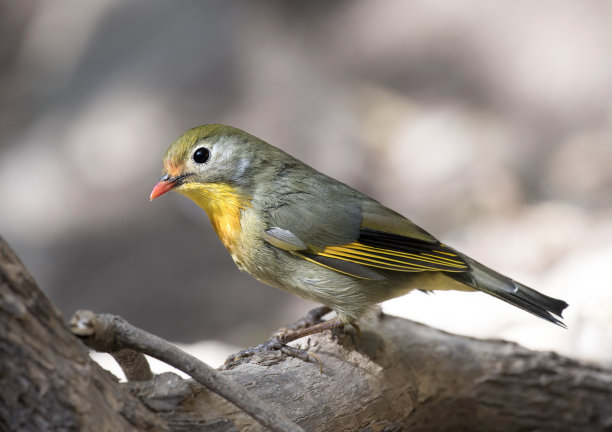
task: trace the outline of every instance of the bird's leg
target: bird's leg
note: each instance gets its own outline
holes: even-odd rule
[[[311,310],[303,317],[297,321],[292,324],[279,329],[278,333],[293,331],[306,328],[311,327],[322,322],[322,317],[332,311],[331,307],[325,306],[321,306]]]
[[[292,330],[285,330],[275,335],[274,338],[278,338],[283,345],[301,338],[307,336],[327,330],[343,327],[345,324],[336,318],[305,327]]]
[[[259,345],[241,351],[229,357],[225,362],[224,366],[239,364],[241,360],[259,353],[268,351],[278,350],[285,354],[307,361],[311,361],[317,364],[322,371],[322,366],[321,362],[317,356],[305,350],[288,346],[287,344],[300,338],[327,330],[343,327],[344,323],[337,319],[331,319],[307,327],[294,330],[286,330],[273,336],[271,339]]]

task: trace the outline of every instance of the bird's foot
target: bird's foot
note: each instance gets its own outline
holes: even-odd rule
[[[294,330],[285,329],[275,335],[267,341],[254,347],[248,348],[228,357],[221,369],[226,369],[240,364],[254,356],[260,356],[269,357],[268,354],[277,352],[309,362],[317,364],[322,373],[322,364],[318,356],[306,350],[289,346],[287,344],[300,338],[327,330],[330,330],[345,326],[342,322],[336,319],[326,321],[320,322],[316,324]]]

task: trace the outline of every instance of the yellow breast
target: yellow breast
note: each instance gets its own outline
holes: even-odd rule
[[[241,224],[240,222],[241,210],[250,205],[250,198],[242,196],[231,186],[221,183],[209,183],[205,184],[193,182],[181,185],[177,190],[192,200],[207,212],[215,231],[227,249],[233,252],[238,237],[241,231]]]

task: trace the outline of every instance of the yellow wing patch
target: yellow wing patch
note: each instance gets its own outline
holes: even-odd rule
[[[365,245],[358,241],[346,245],[326,247],[319,255],[325,257],[381,269],[404,272],[441,271],[450,272],[465,272],[469,267],[458,256],[449,250],[443,250],[446,246],[439,244],[427,250],[415,252],[409,252]]]

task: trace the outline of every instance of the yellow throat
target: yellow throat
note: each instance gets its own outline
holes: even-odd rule
[[[235,241],[239,235],[241,230],[240,218],[242,209],[250,205],[250,200],[246,197],[240,195],[233,187],[223,183],[204,183],[193,182],[186,183],[177,188],[178,192],[188,197],[198,205],[205,210],[209,217],[212,225],[215,231],[227,249],[234,250]]]

